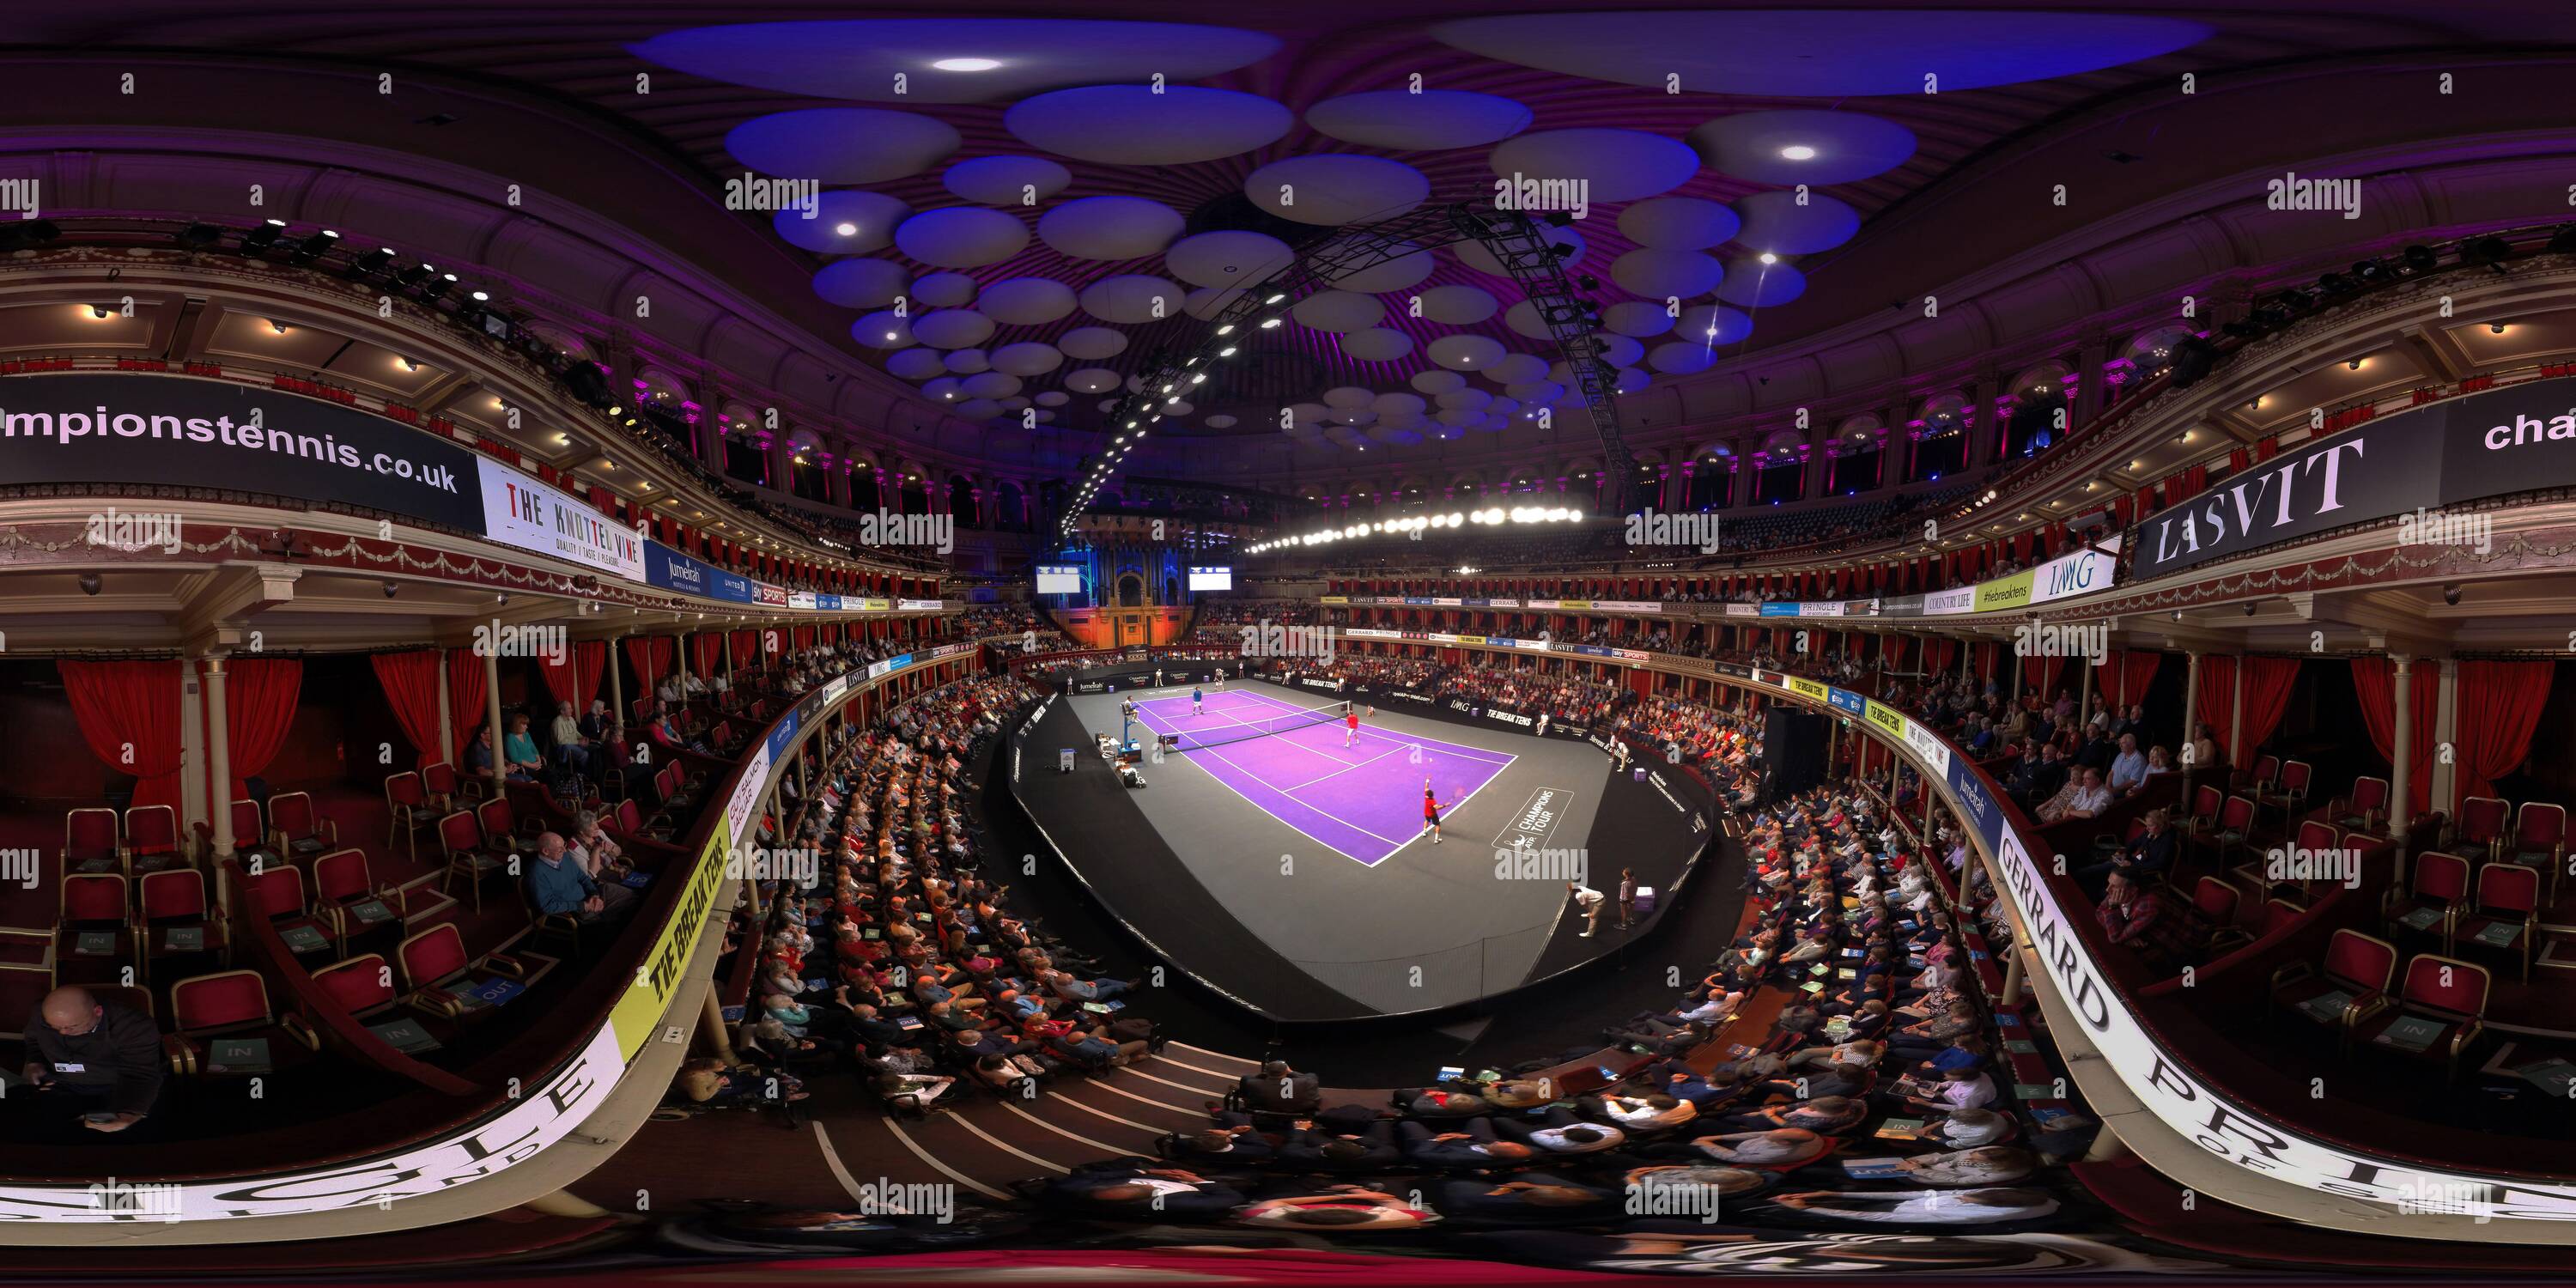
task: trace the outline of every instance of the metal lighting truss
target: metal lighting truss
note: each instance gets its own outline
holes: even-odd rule
[[[1615,482],[1611,502],[1625,513],[1634,487],[1635,464],[1623,438],[1613,403],[1616,371],[1605,359],[1595,307],[1577,296],[1553,247],[1526,213],[1456,204],[1421,209],[1367,227],[1341,231],[1314,254],[1306,254],[1259,284],[1246,287],[1212,319],[1195,348],[1165,347],[1148,354],[1138,373],[1142,387],[1122,400],[1111,416],[1111,434],[1129,439],[1092,458],[1059,523],[1059,538],[1068,538],[1092,497],[1122,457],[1163,417],[1157,408],[1186,393],[1215,369],[1220,349],[1249,341],[1245,333],[1270,316],[1285,317],[1289,302],[1361,271],[1437,247],[1472,240],[1483,243],[1538,311],[1583,396],[1605,454],[1605,471]]]

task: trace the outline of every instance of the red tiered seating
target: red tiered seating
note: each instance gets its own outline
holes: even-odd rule
[[[146,980],[152,977],[156,963],[166,960],[191,960],[204,955],[230,962],[230,942],[225,922],[211,918],[203,872],[187,866],[148,873],[140,879],[140,958]],[[171,931],[197,930],[203,946],[191,948],[172,938]]]
[[[308,1058],[319,1049],[319,1036],[297,1015],[276,1016],[271,1007],[263,977],[254,970],[236,969],[180,980],[171,987],[172,1033],[164,1040],[177,1068],[190,1075],[209,1076],[254,1071],[222,1067],[209,1057],[219,1039],[258,1039],[266,1041],[272,1067],[282,1068]]]
[[[184,844],[175,809],[167,805],[131,807],[124,816],[129,854],[128,869],[130,874],[147,874],[187,866],[192,862]]]
[[[2500,951],[2518,963],[2522,979],[2528,983],[2538,930],[2538,913],[2542,900],[2540,872],[2518,864],[2490,863],[2478,870],[2474,900],[2464,915],[2454,918],[2449,941],[2453,952]]]
[[[2420,1060],[2437,1061],[2455,1077],[2461,1057],[2483,1032],[2483,1019],[2491,992],[2491,978],[2483,966],[2429,953],[2416,956],[2406,964],[2403,987],[2394,1008],[2355,1023],[2351,1032],[2352,1041]]]
[[[2395,975],[2399,952],[2393,944],[2349,929],[2339,929],[2330,940],[2322,966],[2295,961],[2279,968],[2271,979],[2272,1003],[2339,1032],[2348,1045],[2353,1024],[2377,1015],[2388,1006],[2387,991]]]
[[[338,845],[337,824],[320,816],[309,793],[297,791],[273,795],[268,806],[271,843],[277,852],[295,859],[308,858]]]
[[[2409,891],[2388,891],[2382,913],[2392,939],[2408,932],[2430,935],[2440,944],[2448,945],[2452,926],[2469,895],[2471,875],[2469,863],[2455,855],[2430,850],[2418,856]]]

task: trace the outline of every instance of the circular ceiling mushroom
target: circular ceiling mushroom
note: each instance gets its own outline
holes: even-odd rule
[[[950,372],[962,375],[978,373],[989,369],[988,355],[981,348],[963,348],[950,351],[945,357],[944,364]]]
[[[1510,99],[1482,93],[1427,88],[1419,91],[1405,90],[1363,91],[1321,101],[1306,109],[1307,125],[1333,139],[1391,151],[1431,151],[1479,146],[1501,140],[1526,128],[1533,116],[1530,109]]]
[[[1413,167],[1384,158],[1352,154],[1319,154],[1286,158],[1261,167],[1246,178],[1242,189],[1254,205],[1272,214],[1296,222],[1326,226],[1343,226],[1387,220],[1418,207],[1430,194],[1429,180]]]
[[[1261,281],[1293,262],[1294,252],[1282,241],[1263,233],[1244,230],[1218,230],[1191,235],[1171,244],[1164,254],[1165,264],[1175,278],[1201,288],[1231,288]]]
[[[891,311],[880,311],[866,315],[853,324],[851,332],[854,340],[869,347],[883,349],[898,349],[914,344],[910,319]]]
[[[1755,183],[1820,186],[1863,180],[1897,167],[1913,157],[1918,147],[1915,135],[1904,125],[1859,112],[1807,109],[1745,112],[1714,119],[1694,128],[1687,138],[1709,168]]]
[[[1020,140],[1048,152],[1103,164],[1159,166],[1208,161],[1238,155],[1277,141],[1295,122],[1294,114],[1276,101],[1236,91],[1168,84],[1158,88],[1141,84],[1092,85],[1040,94],[1020,101],[1004,112],[1003,127]]]
[[[937,267],[956,269],[978,267],[1007,260],[1025,248],[1029,235],[1027,226],[1010,213],[979,207],[948,207],[917,213],[898,226],[895,236],[898,249],[914,260]]]
[[[1128,337],[1122,332],[1107,327],[1086,326],[1067,331],[1057,341],[1058,348],[1069,357],[1086,361],[1097,361],[1106,359],[1124,351],[1129,345]]]
[[[781,209],[773,215],[773,226],[783,239],[802,249],[829,254],[866,254],[892,245],[894,229],[910,212],[909,204],[897,198],[877,192],[844,189],[822,192],[812,206],[815,215],[808,219],[800,208]]]
[[[907,290],[910,278],[904,267],[895,261],[855,258],[836,261],[817,272],[813,284],[817,295],[835,305],[853,308],[878,308],[892,303]]]
[[[1747,338],[1752,328],[1752,318],[1739,310],[1721,305],[1701,305],[1684,309],[1676,327],[1677,334],[1685,340],[1711,345],[1730,345]]]
[[[1104,368],[1085,368],[1068,373],[1065,378],[1067,388],[1084,393],[1104,393],[1118,388],[1121,383],[1121,378],[1118,373]]]
[[[1053,408],[1065,406],[1070,402],[1070,395],[1060,390],[1046,390],[1035,395],[1034,401],[1039,407]]]
[[[1436,270],[1437,263],[1430,251],[1415,249],[1408,243],[1400,247],[1388,247],[1390,257],[1369,265],[1352,269],[1327,279],[1331,285],[1340,289],[1376,294],[1406,290],[1426,279]],[[1318,255],[1331,257],[1343,248],[1338,244],[1326,248]]]
[[[1070,184],[1072,175],[1063,165],[1046,158],[1022,155],[997,155],[970,159],[950,165],[941,179],[948,191],[963,200],[978,205],[1027,208],[1042,204]]]
[[[1472,285],[1453,284],[1435,287],[1421,293],[1419,300],[1421,316],[1444,325],[1461,326],[1477,325],[1491,318],[1500,307],[1499,302],[1491,293]]]
[[[1184,217],[1163,203],[1139,197],[1111,195],[1082,198],[1053,207],[1038,220],[1037,234],[1043,242],[1065,256],[1080,259],[1123,261],[1160,254],[1183,231]]]
[[[1344,291],[1323,291],[1301,299],[1292,306],[1292,313],[1300,324],[1321,331],[1347,333],[1374,327],[1385,315],[1385,305],[1374,296]]]
[[[1465,387],[1466,378],[1457,371],[1435,368],[1416,373],[1409,381],[1410,386],[1425,395],[1437,396]]]
[[[1651,337],[1671,329],[1674,320],[1664,305],[1640,300],[1613,304],[1602,311],[1604,328],[1619,334],[1634,337]]]
[[[1804,276],[1798,269],[1785,263],[1763,264],[1755,257],[1748,256],[1734,262],[1715,292],[1721,300],[1748,308],[1781,304],[1796,299],[1804,291]]]
[[[980,345],[993,334],[995,327],[991,319],[978,312],[967,309],[942,309],[914,319],[912,331],[914,339],[921,344],[940,349],[960,349]]]
[[[1488,379],[1508,385],[1543,379],[1549,365],[1547,361],[1535,355],[1524,353],[1513,353],[1484,373]]]
[[[885,365],[889,373],[908,380],[922,381],[941,376],[946,370],[941,356],[936,350],[927,348],[910,348],[890,354]]]
[[[998,323],[1011,326],[1036,326],[1054,322],[1072,313],[1077,306],[1077,298],[1073,289],[1061,282],[1046,278],[1020,277],[999,282],[983,290],[977,309]]]
[[[1201,24],[1076,18],[958,16],[954,17],[826,19],[709,25],[672,31],[627,46],[638,58],[708,79],[817,98],[952,104],[988,102],[1066,86],[1166,78],[1172,82],[1193,81],[1230,72],[1267,58],[1280,48],[1277,38],[1261,32]]]
[[[1025,341],[1002,346],[990,352],[989,359],[994,370],[1021,377],[1034,377],[1056,369],[1063,363],[1063,355],[1055,346],[1041,342]]]
[[[965,306],[976,297],[976,281],[963,273],[941,272],[924,276],[913,283],[912,295],[916,304],[937,308],[953,308]]]
[[[1829,249],[1847,242],[1859,228],[1860,216],[1850,205],[1824,194],[1779,190],[1748,195],[1735,203],[1745,222],[1735,240],[1749,249],[1785,255],[1803,254]]]
[[[998,371],[989,371],[966,377],[962,382],[962,391],[972,398],[1004,398],[1019,392],[1023,384],[1022,380],[1017,376]]]
[[[1425,349],[1426,356],[1442,367],[1454,370],[1482,370],[1502,361],[1507,354],[1500,342],[1481,335],[1449,335],[1432,342]]]
[[[1341,337],[1340,348],[1344,354],[1356,360],[1376,362],[1393,361],[1412,351],[1413,342],[1410,336],[1401,331],[1380,327],[1351,332]]]
[[[1669,374],[1693,374],[1707,369],[1715,363],[1715,350],[1706,344],[1694,341],[1676,341],[1657,346],[1648,355],[1649,364],[1657,371]]]
[[[1184,293],[1173,283],[1152,275],[1128,274],[1105,278],[1086,287],[1078,294],[1079,303],[1085,312],[1104,322],[1133,325],[1162,319],[1180,311]]]
[[[1206,427],[1213,429],[1229,429],[1238,423],[1236,417],[1224,414],[1216,414],[1206,417],[1203,423]]]
[[[962,140],[957,130],[942,121],[915,113],[873,108],[832,107],[791,110],[751,119],[735,127],[726,135],[725,150],[748,169],[784,178],[808,179],[834,185],[862,185],[902,178],[921,172],[956,151]]]
[[[1520,135],[1496,146],[1488,157],[1493,174],[1510,182],[1515,207],[1524,210],[1575,210],[1598,203],[1626,202],[1663,194],[1689,180],[1700,168],[1697,153],[1678,140],[1634,130],[1607,128],[1575,128]],[[1558,181],[1578,181],[1571,191],[1549,185]]]
[[[1716,258],[1697,251],[1669,250],[1644,247],[1620,255],[1611,266],[1612,279],[1624,290],[1648,299],[1687,298],[1704,295],[1716,287],[1724,274],[1724,267]]]
[[[1634,203],[1621,212],[1616,223],[1623,236],[1639,246],[1670,250],[1693,251],[1720,245],[1734,237],[1741,222],[1736,212],[1720,202],[1700,198],[1667,196]]]

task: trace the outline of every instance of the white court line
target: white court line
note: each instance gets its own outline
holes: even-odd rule
[[[1501,764],[1506,765],[1518,758],[1515,754],[1462,745],[1435,738],[1408,738],[1372,727],[1365,718],[1360,731],[1362,738],[1373,738],[1396,742],[1408,746],[1434,744],[1448,749],[1464,758],[1491,761],[1499,757]],[[1289,710],[1311,712],[1327,710],[1339,703],[1329,703],[1322,707],[1301,708],[1271,695],[1248,692],[1246,696],[1271,702]]]
[[[952,1121],[997,1148],[1031,1163],[1048,1168],[1060,1174],[1069,1174],[1071,1168],[1014,1147],[976,1126],[961,1113],[951,1114]]]
[[[1500,770],[1473,789],[1465,796],[1454,802],[1443,813],[1442,822],[1444,831],[1451,818],[1463,810],[1468,801],[1501,777]],[[1417,842],[1424,841],[1429,833],[1428,827],[1417,833],[1410,839],[1397,845],[1397,850],[1389,853],[1388,859]]]
[[[1327,773],[1316,778],[1279,790],[1290,794],[1360,768],[1372,765],[1406,750],[1402,747],[1397,747],[1366,760],[1347,763],[1341,768]]]
[[[1103,1119],[1161,1136],[1175,1129],[1155,1127],[1115,1115],[1053,1091],[1049,1091],[1044,1094],[1065,1104],[1083,1110]]]
[[[911,1138],[892,1117],[879,1119],[906,1148],[922,1161],[959,1184],[991,1198],[1002,1201],[1015,1201],[1018,1196],[985,1185],[949,1166],[932,1155]]]
[[[1005,1100],[1001,1104],[1009,1111],[1046,1130],[1102,1152],[1102,1158],[1112,1158],[1132,1154],[1133,1150],[1120,1149],[1058,1127],[1034,1116]]]

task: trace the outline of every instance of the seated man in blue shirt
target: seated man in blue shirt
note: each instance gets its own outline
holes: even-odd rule
[[[543,915],[570,914],[585,924],[617,924],[636,909],[635,891],[621,884],[600,885],[577,864],[565,862],[566,843],[558,833],[545,832],[538,839],[538,858],[526,874],[531,900]]]

